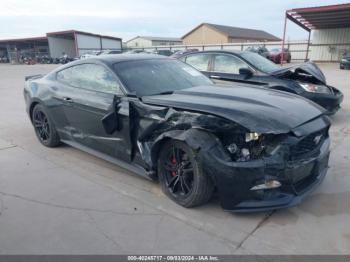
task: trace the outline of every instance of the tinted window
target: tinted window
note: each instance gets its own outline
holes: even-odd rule
[[[242,68],[248,68],[248,65],[240,59],[233,56],[225,55],[217,55],[215,56],[214,65],[214,71],[216,72],[229,73],[235,74],[239,74],[239,69]]]
[[[120,88],[116,79],[113,74],[102,66],[94,64],[82,64],[65,69],[57,73],[57,80],[65,83],[72,86],[82,88],[88,89],[96,91],[114,93],[121,93]]]
[[[245,53],[241,53],[241,57],[247,61],[259,70],[266,73],[269,73],[277,70],[281,68],[266,58],[254,53],[248,52],[243,52]]]
[[[138,96],[152,95],[189,88],[196,86],[212,84],[212,82],[200,72],[184,63],[177,60],[169,59],[150,59],[148,60],[143,60],[119,62],[115,64],[115,70],[123,85],[127,88],[130,93],[134,93]]]
[[[208,54],[196,54],[198,55],[193,55],[187,56],[186,61],[186,63],[190,64],[192,66],[201,71],[207,71],[208,69],[208,65],[210,57]]]

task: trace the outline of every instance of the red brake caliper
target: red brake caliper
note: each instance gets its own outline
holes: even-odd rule
[[[175,157],[173,157],[171,161],[172,164],[175,165],[176,165],[177,162]],[[171,174],[174,178],[176,176],[176,172],[174,171],[172,171]]]

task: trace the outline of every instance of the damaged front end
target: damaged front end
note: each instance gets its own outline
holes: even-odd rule
[[[319,118],[287,134],[273,135],[268,135],[255,143],[255,151],[259,152],[259,155],[254,155],[245,161],[240,158],[225,159],[214,154],[209,154],[205,155],[203,161],[210,172],[215,173],[217,178],[217,187],[220,191],[220,195],[223,208],[227,210],[244,212],[255,211],[260,211],[287,207],[292,206],[297,204],[317,186],[323,179],[326,174],[328,166],[330,139],[328,135],[329,121],[325,118]],[[304,132],[299,132],[304,128]],[[307,130],[311,132],[305,132]]]
[[[270,74],[279,78],[284,79],[294,80],[296,84],[297,89],[297,93],[318,104],[327,110],[327,113],[331,115],[335,113],[339,110],[341,102],[343,101],[343,93],[336,88],[332,86],[327,85],[325,76],[317,65],[311,62],[309,62],[302,64],[293,66],[280,69]]]
[[[202,171],[211,178],[215,185],[219,194],[223,209],[232,211],[256,211],[286,207],[296,204],[319,183],[325,175],[327,170],[329,153],[329,142],[328,131],[330,124],[327,117],[321,116],[286,133],[258,133],[230,120],[215,115],[155,105],[146,104],[141,101],[137,100],[129,103],[131,153],[131,161],[144,167],[152,178],[156,178],[158,154],[163,143],[170,139],[182,141],[196,151],[196,157],[202,167]]]

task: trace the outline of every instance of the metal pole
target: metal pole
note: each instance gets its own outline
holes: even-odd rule
[[[74,42],[76,55],[77,57],[80,56],[79,51],[77,39],[76,32],[75,31],[73,32],[74,38]]]
[[[310,29],[308,37],[307,48],[306,53],[305,62],[308,61],[309,48],[310,44],[311,31]]]
[[[286,11],[285,16],[284,29],[283,33],[282,46],[281,60],[280,62],[282,67],[283,65],[284,53],[285,37],[286,33],[287,19],[287,13]]]

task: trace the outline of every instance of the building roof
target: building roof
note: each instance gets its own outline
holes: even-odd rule
[[[341,4],[324,6],[311,7],[290,9],[286,11],[286,14],[289,19],[308,31],[312,29],[320,29],[341,28],[350,27],[350,2],[345,4]]]
[[[48,42],[47,37],[43,36],[44,37],[34,37],[22,38],[6,39],[2,39],[1,38],[0,43],[9,42],[29,42],[27,41],[32,42]]]
[[[39,37],[21,38],[15,39],[6,39],[0,40],[0,43],[9,42],[25,42],[29,41],[33,42],[34,41],[38,41],[43,42],[48,41],[48,36],[53,36],[60,35],[64,36],[65,35],[72,35],[77,34],[75,33],[87,35],[100,37],[109,39],[118,40],[122,40],[121,38],[110,36],[101,35],[77,30],[65,30],[67,31],[50,32],[45,35],[47,36]]]
[[[135,39],[140,38],[141,38],[152,41],[166,41],[170,42],[171,41],[175,41],[182,42],[182,39],[181,38],[171,37],[163,37],[147,36],[137,36],[133,38],[125,42],[127,42],[127,43]]]
[[[183,36],[182,39],[196,30],[200,27],[204,25],[206,25],[224,34],[229,37],[235,38],[248,39],[266,40],[269,41],[280,41],[281,39],[277,37],[262,30],[243,28],[229,26],[213,24],[209,23],[202,23]]]
[[[61,35],[78,34],[76,33],[81,34],[92,36],[95,36],[105,38],[116,40],[122,40],[121,38],[110,36],[103,35],[91,33],[72,29],[73,30],[59,31],[55,32],[51,32],[47,33],[47,36],[60,35]]]

